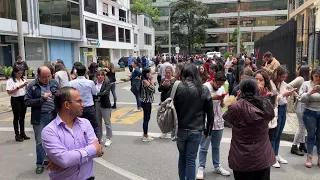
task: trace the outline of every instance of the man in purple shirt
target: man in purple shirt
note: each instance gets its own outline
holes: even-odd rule
[[[75,88],[69,87],[62,87],[55,95],[54,103],[56,108],[58,109],[58,114],[56,118],[42,130],[42,143],[49,160],[48,166],[50,179],[53,180],[90,180],[94,179],[94,165],[93,158],[102,156],[103,154],[102,146],[100,145],[92,127],[89,121],[83,118],[79,118],[82,114],[84,106],[80,94]]]

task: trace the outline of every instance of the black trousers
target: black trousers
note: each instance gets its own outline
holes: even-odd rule
[[[147,103],[141,102],[141,105],[143,109],[143,129],[144,135],[147,135],[148,133],[148,127],[151,115],[152,107],[152,103]]]
[[[233,171],[234,172],[234,176],[235,180],[270,180],[270,167],[262,170],[249,172],[245,172]]]
[[[88,106],[90,107],[85,107],[83,110],[83,115],[81,117],[89,120],[92,126],[97,137],[98,137],[98,123],[96,118],[96,114],[94,106]]]
[[[11,97],[11,105],[14,117],[13,122],[13,124],[16,136],[17,135],[19,135],[19,125],[20,127],[20,133],[24,133],[25,127],[25,120],[26,108],[27,110],[24,100],[24,96],[20,96],[18,97]]]

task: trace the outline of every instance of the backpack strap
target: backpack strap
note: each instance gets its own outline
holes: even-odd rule
[[[177,88],[181,81],[176,80],[172,88],[171,95],[170,93],[170,97],[173,101]]]

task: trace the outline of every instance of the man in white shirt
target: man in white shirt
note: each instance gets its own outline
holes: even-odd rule
[[[170,59],[166,59],[166,63],[165,61],[160,67],[161,80],[165,79],[165,70],[167,66],[171,67],[173,74],[174,72],[174,68],[172,64],[170,63]]]
[[[202,138],[200,143],[199,158],[199,165],[198,172],[196,178],[199,179],[203,179],[205,166],[206,164],[207,152],[209,148],[210,142],[212,147],[212,159],[214,168],[212,172],[225,176],[230,176],[230,172],[229,172],[223,168],[220,163],[220,143],[222,138],[224,126],[224,121],[222,117],[223,113],[222,114],[223,100],[226,94],[225,95],[225,90],[223,86],[226,80],[225,72],[219,70],[216,74],[214,79],[204,84],[209,90],[212,96],[213,102],[214,120],[211,137],[206,138]]]
[[[86,67],[83,65],[81,65],[76,68],[78,77],[76,79],[69,82],[69,86],[73,87],[78,90],[81,96],[84,105],[83,114],[81,117],[89,120],[92,126],[97,137],[100,137],[98,133],[98,123],[96,119],[96,114],[94,106],[93,95],[97,95],[98,91],[93,81],[90,80],[85,78],[86,72]]]

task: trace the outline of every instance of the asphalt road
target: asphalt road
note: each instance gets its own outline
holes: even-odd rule
[[[176,144],[169,139],[158,139],[160,132],[156,122],[156,110],[161,95],[157,92],[155,96],[156,101],[150,122],[149,129],[152,135],[156,137],[154,142],[143,143],[141,139],[142,131],[142,113],[132,113],[131,110],[135,108],[135,99],[130,91],[129,83],[117,84],[118,105],[118,109],[113,112],[112,118],[114,134],[111,147],[104,147],[105,155],[101,158],[95,159],[95,175],[97,180],[178,180],[178,174],[177,172],[178,152]],[[0,114],[0,180],[36,180],[49,179],[46,171],[40,175],[35,175],[35,144],[33,132],[30,123],[30,113],[28,113],[26,123],[27,133],[32,139],[21,143],[14,141],[14,134],[12,124],[12,112]],[[271,176],[271,180],[320,180],[320,169],[316,166],[310,169],[304,167],[305,157],[299,157],[290,154],[291,143],[287,142],[281,142],[280,153],[283,157],[289,161],[289,165],[284,165],[279,169],[272,168]],[[230,145],[231,129],[227,128],[224,131],[223,139],[221,143],[221,163],[224,168],[229,170],[227,161]],[[211,173],[212,168],[211,153],[209,150],[205,174],[205,179],[224,180],[233,180],[233,174],[229,177],[225,177]]]

